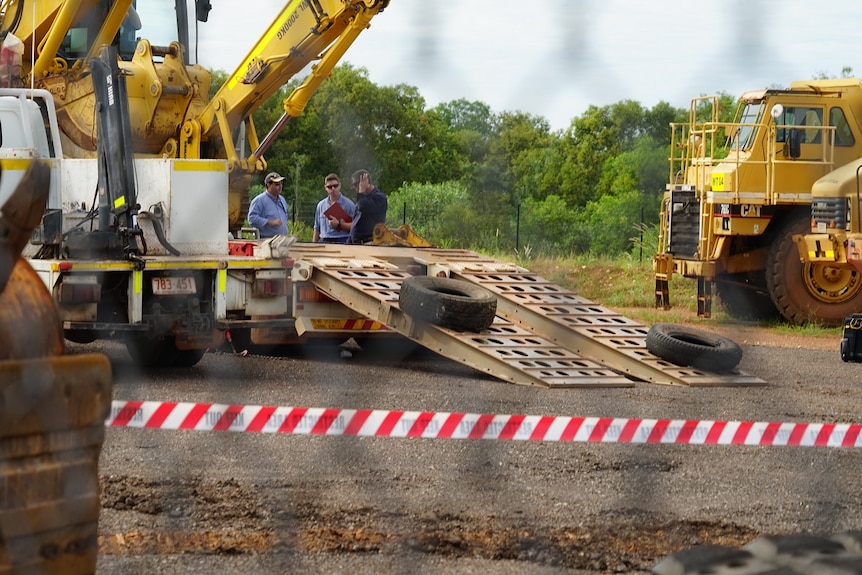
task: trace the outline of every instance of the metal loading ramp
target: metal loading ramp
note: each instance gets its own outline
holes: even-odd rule
[[[439,354],[509,382],[553,388],[630,387],[638,380],[662,384],[694,386],[739,386],[764,385],[762,380],[741,372],[718,374],[677,366],[648,353],[645,344],[647,327],[542,279],[528,270],[469,251],[398,247],[313,245],[297,244],[292,247],[295,280],[310,281],[320,290],[344,305],[368,318],[379,322]],[[497,295],[497,317],[489,329],[481,333],[458,332],[437,326],[415,323],[398,308],[398,299],[401,282],[410,275],[406,268],[416,264],[427,267],[428,275],[444,274],[478,284]]]
[[[497,314],[536,335],[547,339],[587,358],[637,379],[659,384],[695,386],[742,386],[765,385],[763,380],[737,370],[729,373],[716,373],[678,366],[659,358],[648,351],[645,344],[648,327],[552,283],[521,267],[468,251],[444,250],[422,250],[422,259],[430,275],[444,274],[480,285],[497,296]]]

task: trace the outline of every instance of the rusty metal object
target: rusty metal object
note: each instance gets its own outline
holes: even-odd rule
[[[41,279],[24,259],[19,259],[13,270],[6,288],[0,295],[0,360],[33,358],[60,355],[64,353],[64,341],[61,323],[52,298]]]
[[[104,422],[109,412],[112,393],[112,375],[109,360],[103,355],[88,354],[34,359],[0,361],[0,574],[51,573],[66,575],[92,575],[96,571],[99,506],[98,460],[105,433]]]
[[[3,291],[15,265],[33,230],[40,222],[47,203],[50,183],[50,165],[47,160],[34,160],[11,195],[0,208],[0,292]]]
[[[37,274],[20,255],[34,229],[39,223],[47,201],[50,181],[50,166],[47,161],[38,160],[33,162],[6,202],[0,208],[0,327],[0,359],[23,359],[59,355],[64,352],[64,342],[61,324],[51,295]]]
[[[109,360],[102,355],[65,356],[62,326],[52,296],[40,277],[20,254],[45,211],[50,183],[50,165],[44,161],[34,161],[5,203],[0,208],[0,575],[15,575],[27,573],[54,573],[66,575],[92,575],[96,570],[99,508],[98,460],[105,433],[104,422],[109,412],[112,392],[112,375]]]

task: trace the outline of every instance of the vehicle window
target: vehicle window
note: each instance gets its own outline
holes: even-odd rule
[[[852,146],[856,142],[852,131],[844,113],[841,108],[834,107],[830,109],[829,116],[829,125],[835,127],[835,146]]]
[[[750,148],[753,142],[756,131],[756,124],[759,123],[763,108],[762,103],[749,103],[744,108],[738,120],[740,125],[736,132],[732,135],[731,149],[737,149],[744,150]]]
[[[787,128],[782,128],[779,126],[822,126],[823,108],[797,107],[785,107],[780,115],[775,118],[775,122],[778,127],[776,134],[776,142],[785,142],[791,129]],[[822,137],[822,129],[800,129],[800,143],[817,143],[821,141]]]

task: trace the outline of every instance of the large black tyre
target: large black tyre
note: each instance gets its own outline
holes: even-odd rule
[[[399,306],[402,311],[417,320],[459,331],[470,331],[477,332],[487,329],[495,319],[497,302],[495,296],[481,287],[465,281],[433,276],[414,276],[406,279],[402,284],[399,295]]]
[[[760,272],[749,274],[719,274],[715,279],[715,290],[720,307],[730,316],[739,320],[760,322],[773,320],[781,317],[767,290],[764,273]]]
[[[204,355],[205,350],[178,350],[172,338],[153,339],[143,334],[129,334],[126,339],[127,350],[136,365],[142,368],[192,367],[197,364]]]
[[[731,372],[741,361],[743,353],[741,347],[730,339],[708,332],[690,327],[673,324],[654,324],[648,331],[646,339],[646,347],[653,354],[665,360],[680,366],[690,366],[701,370],[715,372]]]
[[[772,246],[768,255],[766,272],[767,288],[776,307],[787,321],[796,325],[812,323],[826,327],[837,327],[842,325],[845,317],[862,309],[862,274],[851,268],[844,269],[824,264],[804,264],[800,261],[798,249],[791,236],[810,233],[810,215],[805,211],[799,210],[785,223]]]

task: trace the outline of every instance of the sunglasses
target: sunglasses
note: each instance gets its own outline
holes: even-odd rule
[[[335,183],[337,184],[331,184],[324,186],[328,189],[335,189],[339,187],[340,187],[340,183]]]
[[[360,181],[352,181],[351,184],[353,188],[357,187],[360,183]]]

